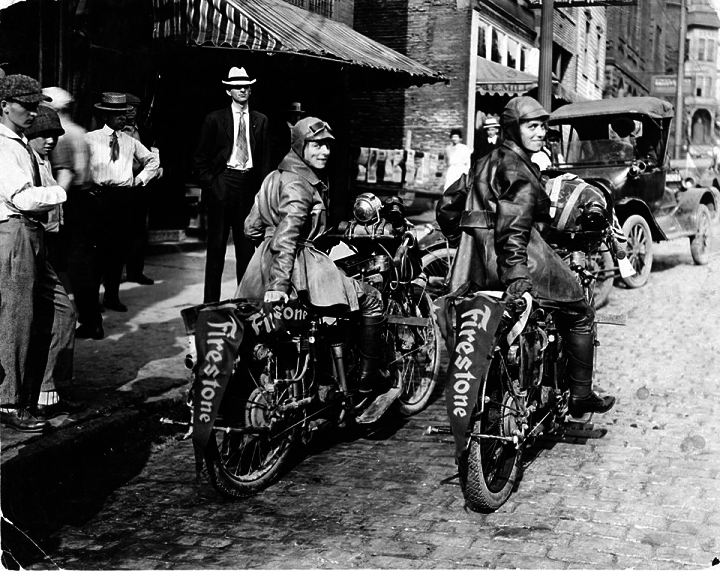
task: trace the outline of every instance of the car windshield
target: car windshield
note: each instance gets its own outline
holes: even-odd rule
[[[576,124],[562,124],[554,127],[555,135],[550,140],[555,164],[562,168],[581,165],[627,165],[639,159],[651,164],[657,164],[659,140],[659,132],[652,136],[653,130],[645,129],[640,120],[624,119],[608,121],[599,119],[595,122],[584,122]]]

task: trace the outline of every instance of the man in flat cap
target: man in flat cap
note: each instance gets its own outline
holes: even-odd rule
[[[102,128],[88,133],[86,139],[90,149],[90,163],[93,185],[99,196],[105,230],[105,262],[103,276],[105,291],[103,301],[105,308],[124,313],[128,308],[119,300],[119,287],[130,248],[130,233],[134,207],[141,202],[147,183],[158,175],[159,167],[159,158],[139,141],[122,131],[126,122],[126,114],[130,109],[127,103],[125,93],[105,92],[95,107],[101,114],[104,124]],[[141,167],[139,173],[133,172],[133,162],[138,162]]]
[[[84,406],[60,397],[58,392],[71,383],[73,374],[75,312],[63,287],[45,256],[43,223],[47,218],[47,213],[66,200],[66,193],[42,166],[40,157],[29,146],[23,132],[31,127],[38,114],[39,103],[47,99],[37,81],[26,75],[8,75],[0,81],[0,213],[0,283],[2,290],[0,309],[0,421],[6,426],[22,432],[35,433],[43,431],[50,426],[45,418],[78,412]]]
[[[205,275],[204,302],[220,301],[223,269],[229,233],[232,228],[236,259],[236,277],[239,285],[254,251],[254,245],[244,236],[244,222],[252,208],[255,196],[262,182],[271,169],[271,148],[267,117],[249,108],[248,103],[255,80],[250,78],[244,68],[232,67],[224,81],[227,95],[232,99],[231,106],[208,114],[203,125],[199,142],[195,155],[194,164],[207,201],[207,257]]]

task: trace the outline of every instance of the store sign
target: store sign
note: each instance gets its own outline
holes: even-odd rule
[[[576,7],[599,6],[635,6],[638,4],[638,0],[554,0],[554,8]],[[541,8],[544,0],[528,0],[531,8]]]
[[[651,95],[676,95],[677,89],[677,76],[671,75],[653,75],[652,80]],[[683,95],[692,95],[692,77],[684,77],[683,86]]]

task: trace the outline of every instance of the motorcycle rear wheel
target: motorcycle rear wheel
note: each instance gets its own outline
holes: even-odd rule
[[[388,325],[389,339],[393,345],[393,365],[402,386],[402,391],[398,398],[399,411],[406,416],[412,416],[422,411],[427,405],[436,385],[440,369],[440,333],[435,318],[432,301],[428,293],[417,289],[413,295],[414,301],[406,301],[403,305],[393,299],[389,302],[388,313],[394,315],[413,316],[431,319],[431,324],[426,327],[418,327],[392,324]]]
[[[482,436],[471,436],[466,462],[461,466],[461,476],[466,503],[469,508],[476,511],[494,511],[503,505],[510,496],[517,481],[522,452],[514,443],[503,439],[511,438],[518,427],[514,413],[518,407],[510,391],[511,383],[503,366],[501,351],[496,351],[490,366],[484,391],[478,398],[478,406],[474,417],[473,434]]]
[[[265,489],[278,477],[292,456],[299,432],[299,427],[289,413],[280,413],[276,410],[282,402],[262,388],[255,388],[245,397],[224,396],[221,408],[221,416],[217,421],[205,451],[206,473],[210,484],[224,496],[237,499],[247,497]]]

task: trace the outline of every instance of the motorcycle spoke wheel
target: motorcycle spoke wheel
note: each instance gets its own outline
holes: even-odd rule
[[[388,308],[389,314],[430,318],[432,323],[426,327],[417,327],[393,324],[388,327],[388,340],[391,346],[393,371],[397,376],[402,389],[398,399],[399,408],[402,414],[409,416],[419,413],[426,407],[435,388],[440,370],[440,333],[434,317],[432,301],[427,293],[415,294],[416,302],[409,302],[404,306],[392,299]]]
[[[422,268],[427,278],[427,289],[432,297],[438,297],[447,293],[450,279],[450,272],[453,261],[456,254],[456,249],[448,247],[443,243],[438,247],[431,247],[429,252],[422,256]]]
[[[289,413],[278,413],[279,400],[262,388],[254,388],[246,399],[235,399],[233,405],[225,404],[225,397],[220,410],[228,413],[217,421],[205,452],[206,468],[210,483],[222,494],[231,498],[243,498],[267,488],[278,476],[290,457],[298,434],[298,429]]]
[[[484,395],[480,396],[473,426],[473,435],[480,435],[471,438],[464,469],[466,474],[463,481],[465,499],[468,506],[475,511],[494,511],[505,503],[511,494],[517,479],[522,450],[514,443],[505,439],[512,438],[520,427],[516,417],[518,406],[510,391],[510,382],[504,369],[500,352],[496,352],[488,372]],[[480,414],[480,405],[485,407]]]

